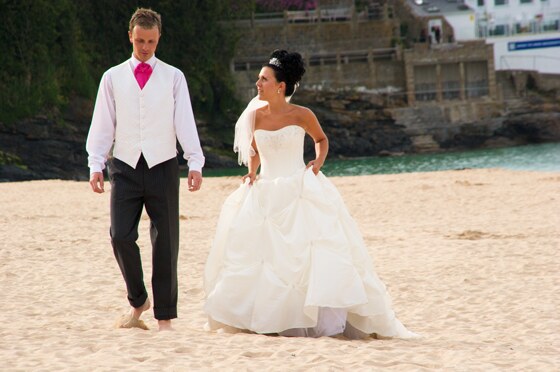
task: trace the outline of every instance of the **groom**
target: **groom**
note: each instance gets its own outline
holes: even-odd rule
[[[171,329],[171,319],[177,318],[177,263],[179,240],[179,177],[176,140],[180,143],[189,166],[188,181],[188,191],[199,191],[202,181],[201,171],[204,162],[185,77],[180,70],[161,61],[154,56],[161,34],[161,16],[153,10],[140,8],[131,17],[128,34],[133,50],[131,58],[105,72],[101,80],[86,146],[90,171],[90,186],[95,193],[104,193],[103,170],[112,146],[112,157],[109,161],[108,167],[111,184],[110,213],[111,222],[110,235],[114,253],[126,284],[131,311],[119,321],[118,326],[124,328],[137,327],[147,329],[146,325],[139,319],[142,313],[150,308],[150,303],[144,283],[140,252],[137,244],[139,220],[144,206],[151,222],[153,311],[160,330]]]

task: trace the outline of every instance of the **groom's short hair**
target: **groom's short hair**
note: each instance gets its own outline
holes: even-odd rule
[[[129,24],[129,31],[132,32],[133,28],[137,25],[145,29],[150,29],[157,26],[160,34],[162,33],[162,27],[161,18],[160,14],[150,9],[144,8],[138,8],[134,13],[131,18]]]

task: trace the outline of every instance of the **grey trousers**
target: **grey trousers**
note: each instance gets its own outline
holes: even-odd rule
[[[142,155],[135,169],[115,158],[110,161],[108,169],[111,183],[110,213],[111,219],[110,235],[115,256],[125,281],[130,305],[134,307],[142,307],[148,296],[144,282],[140,251],[136,242],[138,238],[138,226],[144,206],[150,219],[150,234],[152,246],[152,284],[154,317],[159,320],[166,320],[176,318],[178,293],[177,280],[177,263],[179,243],[179,213],[178,209],[179,191],[179,174],[177,157],[150,168]]]

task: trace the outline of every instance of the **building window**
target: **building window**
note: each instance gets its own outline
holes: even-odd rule
[[[442,64],[441,67],[442,96],[444,100],[453,100],[460,99],[460,70],[458,62],[453,64]]]
[[[428,65],[424,66],[414,66],[415,92],[415,96],[417,101],[436,101],[436,69],[435,65]]]
[[[506,5],[508,4],[508,0],[494,0],[494,2],[495,6]]]
[[[532,0],[520,0],[521,5],[522,4],[526,4],[531,3],[534,1]]]
[[[464,64],[465,68],[465,82],[466,98],[473,98],[480,97],[488,95],[488,66],[486,61],[479,62],[467,62]]]
[[[484,5],[484,0],[477,0],[477,4],[479,7],[483,7]]]

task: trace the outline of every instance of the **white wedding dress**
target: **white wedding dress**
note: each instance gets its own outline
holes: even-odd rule
[[[256,130],[254,134],[261,161],[260,175],[254,185],[243,184],[226,199],[218,221],[216,235],[205,266],[204,284],[207,298],[204,308],[209,318],[207,329],[234,331],[242,330],[265,334],[276,333],[287,336],[327,336],[343,334],[351,338],[360,338],[374,333],[382,336],[408,338],[418,336],[405,328],[395,316],[386,287],[376,274],[356,223],[349,214],[336,188],[322,173],[316,175],[304,165],[303,154],[305,131],[298,125],[289,125],[276,131]]]

